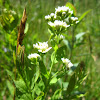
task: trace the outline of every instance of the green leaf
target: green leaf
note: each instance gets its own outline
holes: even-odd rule
[[[23,93],[27,93],[28,90],[27,89],[25,82],[21,79],[18,81],[14,81],[16,87],[19,91]]]
[[[68,84],[68,82],[64,82],[62,83],[63,87],[63,90],[67,90]]]
[[[76,41],[80,38],[85,34],[86,34],[86,32],[82,32],[80,33],[75,36],[76,40]]]
[[[38,99],[45,94],[44,93],[43,91],[45,87],[44,83],[41,79],[38,84],[38,81],[35,85],[35,86],[32,91],[32,96],[34,99],[35,95],[39,95],[38,96],[36,99],[36,100],[40,100]]]
[[[52,97],[52,100],[57,100],[61,98],[62,94],[62,89],[57,89]]]
[[[35,84],[37,81],[40,75],[39,66],[36,66],[36,70],[35,77],[32,78],[31,90],[32,89],[33,89]]]
[[[39,66],[36,66],[36,74],[34,82],[35,82],[35,84],[38,79],[40,74],[39,70]]]
[[[40,71],[43,76],[48,79],[48,74],[47,69],[44,64],[43,61],[40,61],[39,63]]]
[[[34,92],[38,95],[42,94],[41,93],[41,89],[37,83],[34,88]]]
[[[24,33],[26,34],[27,33],[29,28],[29,24],[27,23],[26,22]]]
[[[51,60],[53,64],[57,63],[58,62],[56,58],[56,54],[55,51],[54,51],[51,56]]]
[[[27,94],[23,94],[20,98],[20,99],[17,100],[33,100],[31,94],[25,93]]]
[[[81,80],[80,84],[82,84],[85,79],[86,79],[88,75],[85,75]]]
[[[73,90],[75,86],[76,78],[75,77],[75,73],[74,73],[71,78],[69,82],[68,88],[67,89],[67,93],[70,94]]]
[[[55,84],[56,83],[58,79],[55,77],[51,79],[50,84],[51,86],[51,84]]]
[[[41,100],[42,96],[44,96],[44,92],[39,93],[41,94],[34,100]]]
[[[14,51],[13,52],[13,59],[15,66],[16,64],[16,55]]]
[[[92,9],[89,10],[83,13],[79,19],[79,22],[82,21],[82,20]]]
[[[63,41],[66,46],[67,46],[70,52],[72,49],[71,45],[69,41],[64,39]]]
[[[81,98],[87,95],[88,93],[89,92],[83,93],[79,92],[77,96],[77,98]]]
[[[69,7],[73,12],[74,16],[76,16],[76,8],[73,6],[75,5],[73,5],[69,2],[67,2],[66,5],[66,7]]]
[[[6,82],[9,90],[12,96],[13,96],[14,92],[14,87],[11,83],[11,82],[7,80],[7,82]]]
[[[33,76],[32,80],[31,89],[33,89],[35,84],[37,81],[40,75],[39,66],[36,66],[36,70],[35,77]]]
[[[12,71],[11,73],[11,71],[6,69],[8,75],[14,80],[15,79],[15,75],[14,75]]]
[[[35,83],[34,78],[33,76],[32,80],[31,89],[33,89]]]
[[[61,58],[65,57],[66,51],[66,46],[63,46],[59,48],[56,53],[56,59],[61,61]]]

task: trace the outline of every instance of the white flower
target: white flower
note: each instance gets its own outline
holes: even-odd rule
[[[53,22],[48,22],[48,24],[52,27],[56,27],[61,26],[66,28],[70,26],[71,25],[67,25],[66,22],[61,21],[59,20],[55,20],[53,24]]]
[[[68,64],[68,68],[71,68],[73,65],[71,62]]]
[[[73,65],[69,59],[65,58],[61,58],[62,62],[69,68],[71,68]]]
[[[51,27],[55,27],[55,24],[53,22],[49,21],[48,23]]]
[[[52,16],[49,15],[45,16],[46,21],[47,19],[51,19],[51,17]]]
[[[61,13],[65,15],[67,13],[73,14],[73,10],[72,12],[69,7],[64,6],[60,7],[58,5],[58,8],[55,8],[55,12],[56,14],[60,12],[63,12]]]
[[[50,16],[53,17],[56,15],[53,13],[51,13]]]
[[[76,17],[71,17],[70,16],[71,20],[76,21],[79,19]]]
[[[5,12],[7,12],[7,9],[5,8],[2,10]]]
[[[70,64],[70,60],[66,58],[65,60],[65,58],[61,58],[62,62],[68,65],[69,62]]]
[[[79,22],[77,17],[70,17],[71,20],[77,24]]]
[[[60,11],[65,12],[69,10],[69,7],[64,6],[60,7],[59,8],[59,5],[57,9],[56,7],[55,10],[56,14],[58,12],[62,12]]]
[[[43,42],[41,42],[37,42],[39,43],[33,44],[33,47],[38,49],[39,52],[45,53],[49,51],[52,47],[48,47],[48,43],[46,42],[41,43]]]
[[[32,59],[35,58],[40,57],[40,55],[36,53],[32,54],[30,54],[28,55],[28,59]]]
[[[45,17],[46,20],[50,20],[52,18],[56,18],[56,14],[55,13],[51,13],[50,15],[45,16]]]
[[[78,21],[75,22],[76,24],[80,22]]]
[[[72,12],[69,8],[69,14],[73,14],[73,10]]]
[[[64,39],[65,37],[62,35],[60,35],[60,39]]]
[[[14,10],[10,10],[11,13],[15,15],[16,13]]]

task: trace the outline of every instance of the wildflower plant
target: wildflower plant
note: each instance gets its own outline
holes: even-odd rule
[[[48,27],[49,29],[48,30],[50,34],[50,38],[45,42],[41,42],[35,43],[33,44],[33,48],[35,51],[28,55],[24,55],[24,49],[23,51],[20,47],[20,50],[17,50],[21,53],[20,57],[18,53],[16,59],[15,58],[13,59],[17,61],[16,62],[15,64],[17,69],[16,73],[18,73],[17,78],[14,79],[14,84],[16,88],[15,92],[14,93],[14,100],[16,97],[16,100],[60,100],[70,100],[74,98],[78,98],[84,96],[85,94],[86,93],[82,94],[80,93],[82,92],[78,91],[79,86],[84,80],[86,76],[83,75],[80,71],[79,67],[78,62],[75,62],[73,58],[72,60],[73,53],[73,49],[76,44],[74,42],[73,44],[73,39],[75,39],[75,35],[74,37],[72,33],[72,44],[70,44],[67,39],[68,35],[67,33],[70,27],[75,26],[77,26],[81,20],[76,17],[73,10],[68,6],[63,6],[61,7],[55,8],[55,12],[50,14],[50,15],[45,16],[45,20],[47,21]],[[70,49],[72,50],[68,52],[68,49]],[[19,45],[18,49],[19,49],[20,45]],[[12,75],[8,72],[10,75],[11,76]]]

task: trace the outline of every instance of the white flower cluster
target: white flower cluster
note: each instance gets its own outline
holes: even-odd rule
[[[46,19],[51,19],[51,16],[50,15],[46,15],[45,18]]]
[[[70,25],[77,24],[79,22],[77,17],[71,17],[70,15],[74,14],[73,13],[73,12],[69,7],[63,6],[60,7],[59,5],[56,9],[55,7],[55,13],[51,13],[50,15],[45,16],[45,18],[48,22],[48,23],[51,27],[51,31],[53,27],[54,29],[56,27],[57,29],[59,25],[60,26],[65,27],[61,30],[66,30],[64,28],[70,27],[68,26]],[[67,24],[66,25],[66,23],[67,23]],[[60,28],[60,27],[59,26],[59,28]]]
[[[58,35],[59,34],[59,31],[65,31],[67,29],[67,27],[69,27],[70,26],[70,23],[67,24],[65,20],[68,18],[68,16],[73,14],[73,11],[69,7],[63,6],[60,7],[59,5],[57,8],[55,8],[55,13],[51,13],[50,15],[45,16],[45,18],[47,20],[48,24],[50,26],[50,30],[53,31],[54,34],[54,31],[56,31]],[[68,19],[68,22],[70,22],[69,19]],[[77,23],[76,21],[75,22]],[[77,20],[75,19],[75,20]],[[71,19],[70,19],[71,20]],[[71,21],[72,22],[72,21]],[[69,25],[68,25],[69,24]]]
[[[5,8],[2,10],[6,13],[9,12],[7,13],[11,13],[15,15],[17,13],[13,10],[9,10],[9,11]]]
[[[15,15],[16,13],[14,10],[10,10],[11,13]]]
[[[28,59],[31,59],[40,57],[40,55],[36,53],[32,54],[29,54]]]
[[[45,18],[47,21],[51,21],[52,17],[54,22],[54,20],[57,20],[57,16],[61,16],[59,17],[63,16],[67,16],[67,17],[71,14],[73,14],[73,10],[72,12],[69,7],[63,6],[61,7],[55,8],[55,13],[51,13],[50,15],[45,16]]]
[[[71,68],[73,65],[69,59],[65,58],[61,58],[62,62],[68,67],[66,68]]]
[[[52,27],[62,27],[66,28],[70,26],[71,25],[67,25],[66,22],[61,21],[59,20],[55,20],[54,23],[50,21],[50,22],[47,23]]]
[[[65,15],[66,13],[73,14],[73,10],[72,12],[69,7],[63,6],[61,7],[55,8],[55,13],[57,14],[63,12],[61,13]]]
[[[77,17],[70,17],[70,19],[71,21],[76,23],[77,24],[79,22]]]
[[[48,47],[48,43],[46,42],[40,43],[42,42],[37,42],[39,43],[33,44],[33,47],[38,49],[39,52],[44,53],[48,52],[52,47]]]
[[[52,18],[56,18],[56,17],[55,13],[51,13],[50,15],[46,15],[45,18],[46,20],[50,20]]]

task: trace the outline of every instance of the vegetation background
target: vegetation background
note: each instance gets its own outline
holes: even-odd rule
[[[88,74],[86,79],[80,88],[81,91],[88,92],[86,96],[80,99],[81,100],[100,100],[100,51],[100,0],[0,0],[0,100],[7,100],[4,98],[7,98],[11,93],[11,84],[8,76],[6,70],[7,69],[14,71],[13,66],[14,68],[13,53],[16,49],[17,37],[18,31],[18,27],[20,24],[20,22],[24,8],[26,7],[27,13],[27,17],[26,32],[25,37],[23,41],[23,43],[25,47],[25,51],[26,55],[30,54],[33,50],[33,43],[37,43],[39,41],[47,41],[47,40],[50,35],[48,32],[48,27],[44,17],[52,12],[54,12],[55,8],[59,6],[63,6],[68,2],[72,3],[75,7],[77,12],[77,16],[79,17],[86,11],[90,9],[93,9],[87,15],[77,28],[76,31],[77,34],[81,32],[86,32],[86,33],[82,39],[83,43],[80,47],[77,47],[74,51],[73,61],[74,60],[83,62],[84,66],[84,72]],[[7,9],[8,13],[5,13],[4,9]],[[16,13],[10,12],[14,10]],[[12,13],[12,17],[11,14],[11,13]]]

